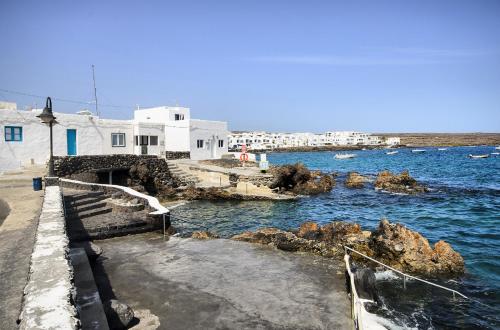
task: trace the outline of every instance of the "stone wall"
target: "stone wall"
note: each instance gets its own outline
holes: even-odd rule
[[[165,156],[165,158],[168,160],[181,159],[190,159],[190,153],[189,151],[183,152],[170,151],[166,151]]]
[[[55,174],[60,177],[64,177],[91,183],[109,183],[108,178],[108,171],[113,170],[114,174],[122,173],[121,175],[126,177],[117,178],[113,175],[113,182],[132,187],[137,190],[144,191],[155,195],[170,187],[178,187],[179,183],[171,174],[165,159],[150,155],[97,155],[93,156],[56,157],[54,163]]]

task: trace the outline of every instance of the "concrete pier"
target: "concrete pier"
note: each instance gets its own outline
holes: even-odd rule
[[[191,239],[171,238],[168,242],[154,233],[105,240],[98,242],[104,251],[104,258],[100,258],[101,264],[96,268],[95,277],[103,300],[116,298],[130,305],[136,313],[138,327],[152,325],[164,329],[352,329],[349,301],[345,290],[344,269],[333,260],[311,255],[284,252],[267,247],[222,239],[201,241]]]

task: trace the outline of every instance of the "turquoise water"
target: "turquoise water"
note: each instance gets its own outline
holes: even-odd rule
[[[499,328],[500,281],[500,157],[494,155],[486,159],[468,159],[467,154],[483,154],[497,152],[493,147],[455,147],[442,152],[434,148],[425,148],[428,152],[416,154],[409,149],[400,149],[397,155],[386,155],[384,150],[355,151],[357,158],[345,160],[334,160],[332,152],[304,153],[277,153],[267,155],[271,164],[281,164],[301,162],[310,168],[338,173],[337,185],[331,193],[284,202],[195,202],[172,211],[173,216],[183,221],[174,220],[186,233],[196,229],[207,229],[228,237],[238,232],[269,226],[285,229],[295,228],[308,219],[326,224],[334,219],[360,223],[364,229],[373,230],[382,217],[402,223],[413,230],[419,231],[433,243],[440,239],[446,240],[465,258],[467,273],[455,282],[436,280],[465,293],[481,303],[451,299],[448,293],[412,283],[404,291],[401,281],[390,277],[384,277],[379,284],[383,292],[384,309],[376,311],[402,326],[421,328]],[[386,169],[398,172],[408,169],[411,175],[431,189],[429,193],[416,196],[396,195],[375,191],[371,186],[359,190],[347,189],[343,185],[347,171],[355,171],[374,177],[380,171]]]

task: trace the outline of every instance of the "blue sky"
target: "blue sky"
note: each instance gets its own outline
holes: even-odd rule
[[[93,97],[91,64],[95,65],[101,116],[109,118],[131,118],[134,106],[181,105],[190,107],[194,118],[226,120],[232,130],[306,131],[357,130],[373,132],[500,132],[500,0],[372,1],[101,1],[21,1],[1,0],[0,5],[0,26],[2,45],[0,55],[0,99],[16,101],[20,107],[42,104],[44,99],[7,92],[12,91],[52,97],[55,111],[72,112],[94,106],[61,101],[68,100],[91,102]]]

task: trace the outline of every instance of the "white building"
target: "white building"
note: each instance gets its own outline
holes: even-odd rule
[[[240,149],[244,143],[250,149],[273,149],[308,146],[352,146],[361,145],[365,146],[388,145],[399,145],[399,138],[394,137],[388,138],[381,138],[368,133],[349,131],[334,131],[321,134],[309,133],[278,133],[256,132],[234,132],[229,135],[229,147],[232,149]]]
[[[57,123],[53,128],[53,143],[55,156],[77,155],[142,154],[164,156],[170,152],[189,152],[191,159],[204,159],[219,158],[227,152],[228,143],[227,138],[227,122],[199,120],[190,119],[190,108],[164,106],[134,111],[134,120],[122,120],[102,119],[85,110],[77,114],[55,113]],[[14,107],[0,108],[0,171],[18,168],[23,165],[36,164],[43,164],[47,161],[49,154],[49,128],[36,117],[42,109],[27,111],[18,110]]]

